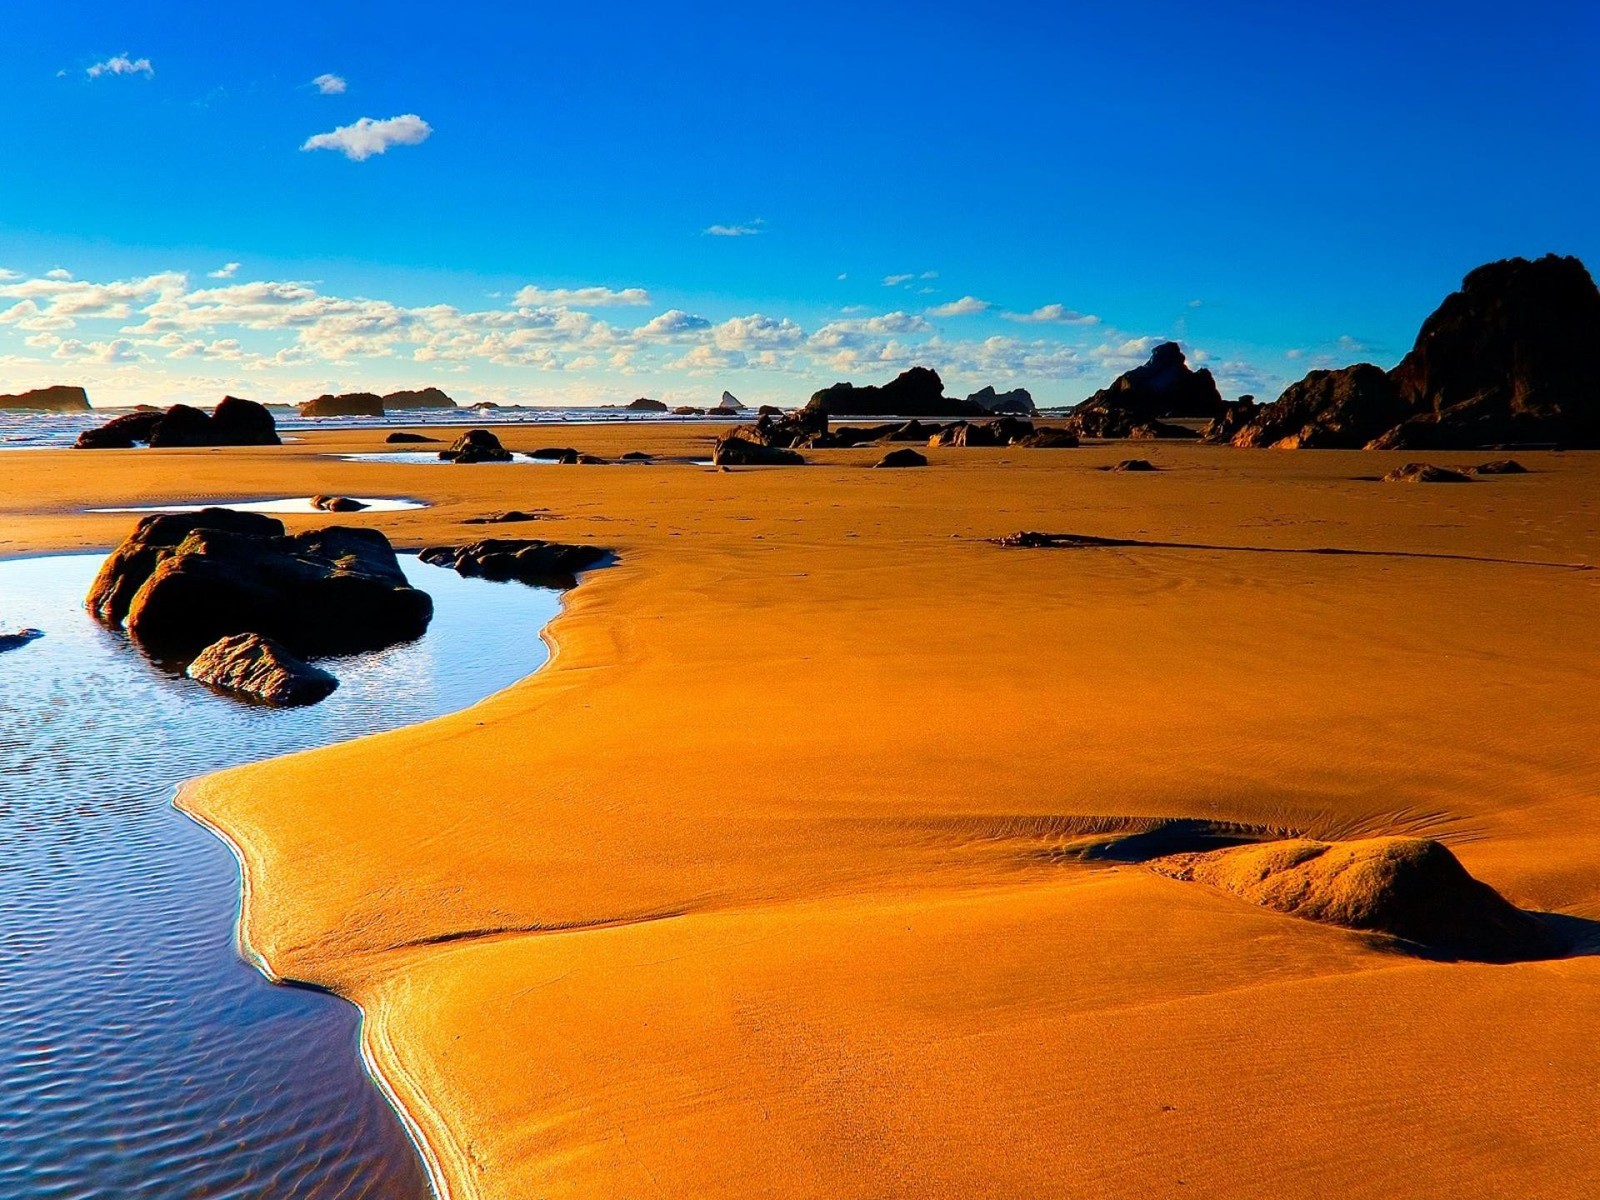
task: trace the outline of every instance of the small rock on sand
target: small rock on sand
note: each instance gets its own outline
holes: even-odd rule
[[[887,453],[875,464],[875,468],[897,468],[924,467],[928,465],[928,459],[916,450],[909,448],[902,448]]]
[[[220,690],[276,706],[291,707],[318,703],[338,687],[338,681],[333,675],[294,656],[278,643],[255,634],[239,634],[222,638],[204,649],[192,660],[186,671],[188,677]]]
[[[1472,481],[1470,476],[1461,472],[1425,463],[1408,463],[1390,471],[1382,477],[1382,482],[1389,483],[1463,483]]]
[[[1108,467],[1100,468],[1104,470],[1119,473],[1153,472],[1159,469],[1147,459],[1127,459]]]

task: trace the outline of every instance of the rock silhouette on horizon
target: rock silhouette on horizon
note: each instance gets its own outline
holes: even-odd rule
[[[141,442],[156,448],[222,446],[263,446],[280,444],[274,418],[266,407],[256,402],[226,395],[211,414],[185,404],[174,405],[164,411],[142,408],[115,418],[104,425],[79,433],[74,449],[131,449]]]
[[[36,411],[45,412],[82,412],[92,410],[84,387],[71,385],[52,385],[16,394],[0,394],[0,410]]]

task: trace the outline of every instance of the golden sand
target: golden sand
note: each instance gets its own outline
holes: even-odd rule
[[[1600,458],[1581,454],[1518,455],[1535,473],[1443,488],[1376,483],[1403,454],[1254,452],[1146,443],[1067,450],[931,450],[928,470],[866,471],[881,450],[813,452],[806,468],[715,472],[687,463],[708,450],[707,430],[637,426],[502,430],[507,446],[652,451],[675,459],[638,467],[425,467],[345,463],[322,452],[380,448],[377,432],[318,433],[284,449],[9,454],[0,459],[0,554],[114,544],[133,519],[79,514],[87,505],[320,493],[424,496],[433,508],[336,518],[381,527],[402,547],[496,535],[594,542],[621,555],[569,593],[547,669],[472,709],[426,725],[211,776],[185,789],[180,802],[241,847],[248,875],[243,934],[274,973],[331,987],[366,1010],[365,1052],[416,1124],[450,1198],[709,1197],[1593,1196],[1600,1193],[1600,958],[1495,966],[1421,961],[1359,934],[1286,917],[1134,866],[1084,865],[1057,852],[1101,819],[1181,815],[1268,825],[1323,838],[1419,833],[1444,839],[1471,872],[1523,907],[1600,919],[1600,570]],[[984,540],[1026,528],[1187,545],[1018,551]],[[546,507],[554,519],[517,526],[461,526],[464,516]],[[1167,469],[1142,476],[1096,470],[1133,453]],[[1492,456],[1437,454],[1454,467]]]

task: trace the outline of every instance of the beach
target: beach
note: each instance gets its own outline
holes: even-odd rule
[[[803,468],[706,469],[714,429],[636,424],[500,428],[507,448],[651,453],[645,465],[414,465],[333,458],[386,450],[382,430],[314,430],[287,447],[14,453],[0,462],[0,556],[111,548],[135,519],[88,508],[333,494],[424,500],[408,511],[284,515],[288,526],[376,525],[404,550],[504,534],[602,546],[616,556],[566,594],[544,669],[470,709],[418,726],[215,774],[186,785],[178,803],[238,848],[245,870],[241,940],[274,976],[325,987],[361,1006],[363,1053],[421,1142],[438,1191],[453,1200],[565,1195],[826,1196],[1590,1196],[1600,1189],[1600,1054],[1588,1033],[1600,1017],[1600,843],[1591,814],[1600,776],[1598,464],[1590,453],[1517,452],[1530,473],[1446,487],[1377,482],[1416,453],[1254,451],[1168,442],[929,450],[926,470],[871,471],[884,447],[808,452]],[[1291,918],[1127,862],[1076,853],[1094,839],[1178,818],[1335,840],[1401,833],[1442,839],[1471,873],[1523,909],[1560,915],[1567,956],[1504,966],[1424,958],[1379,937]],[[1114,547],[1010,548],[992,540],[1024,530],[1120,539]],[[461,522],[512,507],[541,519],[502,528]],[[1439,451],[1427,460],[1458,467],[1497,455]],[[1136,475],[1102,469],[1136,455],[1161,469]]]

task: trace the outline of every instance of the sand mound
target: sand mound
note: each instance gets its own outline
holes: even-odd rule
[[[1549,957],[1559,952],[1552,936],[1536,919],[1511,905],[1491,887],[1473,878],[1446,847],[1432,839],[1389,837],[1336,843],[1294,839],[1193,854],[1179,854],[1151,861],[1151,868],[1170,877],[1209,884],[1267,908],[1314,921],[1386,933],[1454,957],[1495,963]]]

